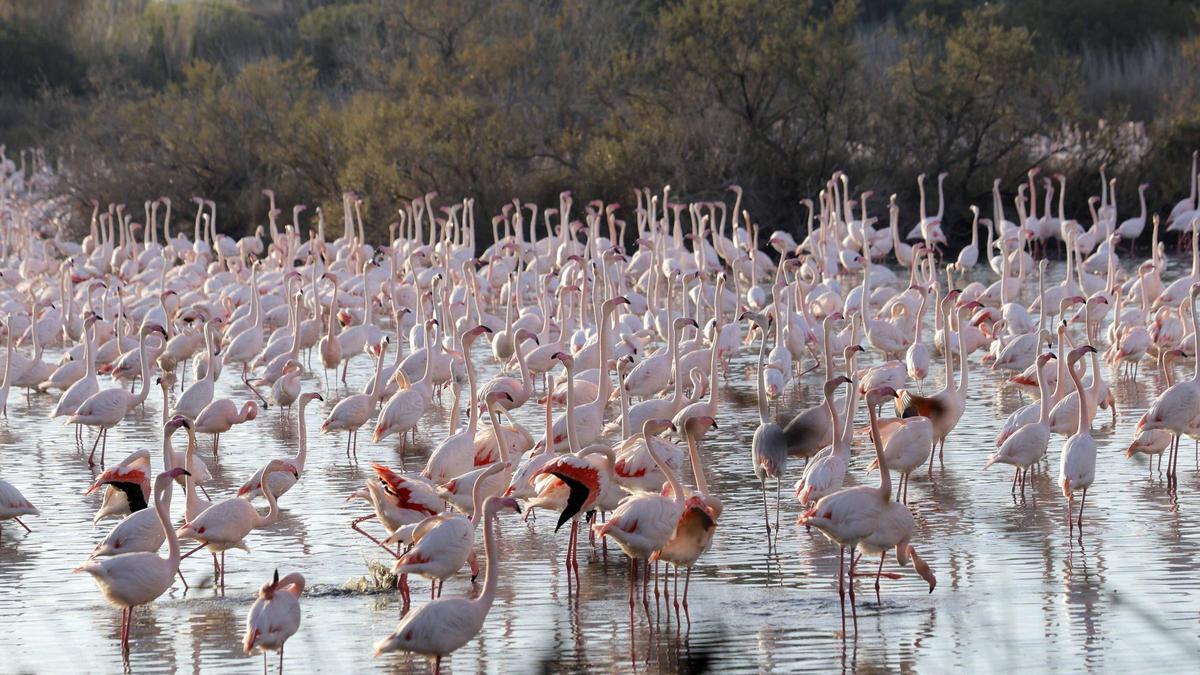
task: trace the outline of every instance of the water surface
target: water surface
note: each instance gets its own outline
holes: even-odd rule
[[[1048,473],[1036,475],[1024,501],[1010,494],[1010,467],[980,471],[1003,418],[1022,403],[1000,374],[982,371],[975,355],[967,411],[946,445],[945,468],[914,475],[909,495],[918,527],[913,542],[939,576],[934,593],[908,568],[900,580],[884,580],[882,602],[876,602],[870,579],[859,579],[859,630],[842,639],[836,588],[837,548],[793,523],[800,510],[790,495],[802,463],[789,465],[778,550],[770,551],[764,536],[760,490],[749,467],[749,450],[756,419],[753,349],[741,353],[723,390],[719,426],[702,443],[712,488],[726,504],[714,545],[692,574],[689,616],[651,606],[649,622],[639,606],[631,633],[627,602],[628,564],[620,552],[580,545],[581,594],[570,593],[562,566],[566,540],[545,514],[530,524],[506,514],[500,520],[501,581],[495,603],[480,635],[443,664],[451,671],[512,673],[551,670],[671,672],[709,668],[722,672],[887,670],[909,672],[1048,670],[1183,671],[1200,661],[1200,576],[1193,573],[1200,535],[1200,483],[1186,442],[1177,491],[1142,460],[1123,457],[1137,419],[1163,385],[1147,360],[1138,380],[1113,383],[1119,414],[1115,431],[1107,410],[1097,414],[1098,468],[1089,496],[1083,543],[1068,538],[1065,501],[1055,485],[1061,436],[1051,442]],[[348,528],[351,518],[368,513],[365,503],[344,501],[369,473],[372,460],[399,467],[399,452],[391,444],[374,446],[363,433],[357,465],[345,458],[343,435],[321,436],[316,428],[337,397],[309,406],[309,461],[300,483],[283,498],[280,522],[247,538],[253,553],[229,552],[225,594],[211,588],[211,560],[200,553],[182,564],[193,590],[184,593],[180,585],[137,614],[126,669],[137,672],[249,672],[262,666],[257,657],[245,657],[240,646],[245,614],[272,570],[303,572],[308,581],[301,630],[287,644],[286,669],[295,672],[423,671],[425,660],[405,654],[372,658],[372,644],[393,630],[402,609],[396,592],[343,591],[343,584],[367,573],[367,560],[385,560],[386,554]],[[7,420],[0,420],[0,475],[18,485],[44,515],[27,519],[33,534],[6,523],[0,545],[0,672],[112,672],[124,666],[119,644],[120,612],[104,601],[90,576],[72,573],[115,521],[90,528],[99,497],[81,495],[95,475],[74,443],[72,429],[46,420],[52,397],[12,392]],[[215,474],[208,493],[223,499],[268,459],[294,454],[295,425],[273,410],[223,436],[218,459],[205,438],[200,451]],[[108,463],[147,447],[159,465],[162,400],[154,390],[146,406],[109,434]],[[407,467],[419,469],[432,445],[445,437],[446,406],[428,413]],[[785,412],[814,404],[820,395],[818,374],[805,377],[780,405]],[[847,483],[877,483],[862,474],[873,455],[860,434]],[[371,374],[365,355],[351,366],[350,383],[357,391]],[[445,584],[446,596],[477,593],[465,573]],[[540,437],[542,413],[529,404],[516,417]],[[217,393],[243,400],[247,392],[227,374]],[[416,580],[413,601],[424,602],[429,584]],[[497,371],[478,348],[484,379]],[[320,372],[305,378],[305,389],[320,389]],[[940,365],[925,389],[940,388]]]

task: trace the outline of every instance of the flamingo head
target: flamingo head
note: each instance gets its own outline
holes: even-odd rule
[[[643,434],[644,438],[648,438],[652,436],[668,430],[672,432],[678,431],[675,425],[670,419],[664,418],[647,419],[643,425]]]
[[[684,430],[687,435],[694,438],[699,439],[711,429],[719,429],[716,419],[712,416],[700,415],[688,419],[685,423]]]
[[[897,391],[891,386],[882,386],[871,390],[867,393],[868,405],[874,408],[885,399],[892,398],[896,398],[898,395]]]
[[[911,557],[914,569],[929,585],[929,591],[931,594],[936,586],[936,578],[933,572],[929,566],[917,553],[910,543],[906,548],[907,554]]]
[[[485,398],[486,404],[490,407],[498,406],[503,402],[514,403],[514,401],[509,393],[505,392],[497,391],[488,393]]]

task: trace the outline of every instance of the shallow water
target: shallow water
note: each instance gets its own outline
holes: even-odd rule
[[[791,495],[802,463],[789,465],[777,551],[770,551],[763,533],[761,496],[747,459],[756,419],[753,370],[756,348],[739,355],[723,390],[719,425],[702,443],[711,486],[726,504],[714,544],[692,574],[688,617],[651,604],[649,621],[639,605],[631,635],[627,598],[628,562],[615,548],[591,549],[580,539],[581,594],[570,593],[562,565],[566,533],[555,534],[547,513],[526,524],[511,513],[500,517],[501,584],[482,633],[442,665],[455,672],[528,672],[537,670],[787,672],[880,669],[892,671],[1133,670],[1182,671],[1200,659],[1197,595],[1200,579],[1193,571],[1200,533],[1200,481],[1185,443],[1175,492],[1141,460],[1123,458],[1137,419],[1163,385],[1147,360],[1137,381],[1112,383],[1119,413],[1115,432],[1108,411],[1097,414],[1098,468],[1089,496],[1082,544],[1068,538],[1065,501],[1054,484],[1063,437],[1051,441],[1049,471],[1036,475],[1025,500],[1010,495],[1010,467],[980,471],[1004,416],[1022,403],[1001,375],[981,370],[974,355],[967,412],[946,445],[944,469],[914,474],[909,497],[919,527],[913,543],[939,576],[934,593],[907,567],[901,580],[883,580],[882,603],[876,602],[871,579],[858,580],[858,629],[842,639],[836,583],[838,549],[793,523],[800,510]],[[387,554],[348,528],[351,518],[368,513],[365,503],[344,498],[363,483],[373,460],[399,467],[398,449],[370,444],[364,432],[357,465],[345,458],[345,436],[321,436],[316,429],[335,399],[309,406],[309,462],[300,484],[283,498],[280,522],[247,538],[253,553],[229,552],[225,594],[211,588],[211,558],[199,553],[182,564],[193,590],[184,593],[178,583],[167,595],[137,613],[126,668],[134,672],[247,672],[262,667],[259,658],[243,656],[240,644],[246,611],[273,570],[302,572],[308,580],[300,632],[287,643],[286,670],[293,672],[423,671],[427,662],[410,654],[372,658],[372,644],[396,626],[401,606],[396,592],[347,592],[340,588]],[[52,397],[13,392],[7,420],[0,421],[0,475],[16,484],[44,513],[27,520],[33,533],[7,522],[0,539],[0,672],[108,672],[121,668],[120,613],[105,602],[89,575],[71,573],[115,521],[89,527],[99,496],[81,496],[93,476],[68,427],[45,422]],[[207,490],[215,499],[227,496],[266,460],[296,452],[295,428],[273,410],[223,436],[216,460],[206,438],[199,448],[215,475]],[[138,448],[149,448],[159,467],[162,400],[154,389],[146,406],[109,434],[109,464]],[[445,433],[446,407],[428,414],[407,467],[415,470]],[[781,404],[786,412],[817,402],[820,376],[812,373]],[[876,484],[878,475],[862,476],[873,454],[860,433],[847,482]],[[538,409],[529,404],[516,415],[537,438],[543,427]],[[367,358],[359,357],[350,370],[355,391],[370,377]],[[446,596],[474,593],[466,572],[445,585]],[[217,395],[247,395],[226,373]],[[413,603],[423,603],[428,583],[413,581]],[[320,372],[305,379],[305,390],[321,388]],[[927,392],[940,388],[940,367],[926,384]],[[497,370],[487,362],[482,379]]]

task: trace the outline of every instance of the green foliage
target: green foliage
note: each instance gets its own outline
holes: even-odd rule
[[[1200,142],[1200,42],[1179,38],[1197,27],[1194,10],[1172,0],[1065,0],[1061,2],[940,0],[451,0],[434,3],[402,0],[113,0],[104,2],[0,0],[0,142],[57,146],[70,159],[69,187],[80,197],[132,202],[165,194],[184,204],[194,194],[217,200],[221,229],[244,232],[264,217],[263,187],[273,187],[282,202],[322,206],[330,233],[341,228],[341,192],[353,189],[365,198],[367,227],[383,232],[404,201],[434,189],[447,198],[474,196],[483,215],[517,196],[549,203],[560,189],[573,189],[579,199],[628,199],[633,186],[671,184],[677,196],[716,198],[733,182],[745,186],[749,210],[768,227],[798,227],[798,200],[814,196],[834,169],[846,170],[861,189],[898,190],[905,214],[915,213],[915,175],[948,171],[952,204],[987,203],[993,177],[1011,181],[1039,162],[1078,181],[1106,160],[1121,174],[1123,190],[1137,185],[1123,176],[1151,176],[1169,192],[1179,180],[1166,174]],[[1106,68],[1095,54],[1123,56],[1142,37],[1155,40],[1152,64],[1169,64],[1172,77],[1150,82],[1137,68]],[[1139,130],[1103,120],[1123,119],[1134,102],[1152,142],[1130,142]],[[1108,73],[1102,87],[1083,81],[1082,73]],[[871,200],[873,215],[883,216],[881,198]]]
[[[85,67],[60,39],[38,24],[29,21],[0,19],[0,94],[5,94],[35,97],[45,89],[56,89],[63,88],[79,94],[84,88]]]

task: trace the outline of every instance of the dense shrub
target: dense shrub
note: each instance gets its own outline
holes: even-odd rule
[[[1012,0],[984,5],[966,0],[612,0],[448,0],[432,3],[409,0],[111,0],[103,2],[0,0],[0,143],[45,145],[67,160],[67,187],[81,199],[140,200],[169,194],[180,204],[200,194],[219,202],[219,227],[238,233],[265,219],[264,186],[275,189],[285,207],[297,202],[323,206],[331,233],[340,229],[342,191],[361,193],[374,231],[383,232],[404,201],[434,189],[446,199],[475,196],[482,219],[516,196],[549,204],[564,187],[576,191],[577,203],[599,197],[631,204],[633,186],[669,184],[683,198],[718,198],[734,183],[745,186],[750,212],[768,228],[801,226],[799,200],[816,195],[835,168],[850,174],[854,191],[872,189],[871,214],[884,217],[887,193],[898,192],[906,223],[916,219],[916,174],[948,171],[949,222],[962,223],[971,202],[989,211],[991,179],[1000,177],[1010,192],[1032,165],[1067,174],[1071,214],[1083,216],[1099,162],[1108,162],[1120,179],[1120,205],[1131,210],[1138,181],[1151,179],[1155,204],[1187,192],[1187,157],[1200,143],[1200,42],[1191,37],[1198,20],[1189,4],[1161,0]]]

